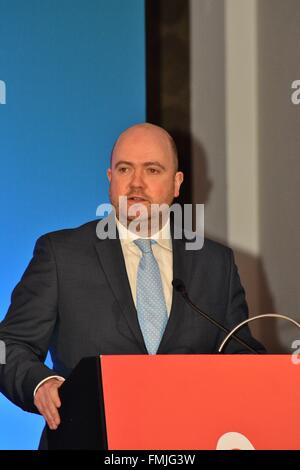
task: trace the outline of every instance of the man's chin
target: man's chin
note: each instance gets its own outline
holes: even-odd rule
[[[118,218],[122,223],[122,221],[127,223],[128,224],[133,223],[131,224],[144,223],[150,223],[151,219],[150,215],[148,214],[144,216],[134,216],[127,214],[120,214],[116,216],[118,217]]]
[[[140,204],[134,203],[136,204],[128,204],[128,207],[124,210],[119,210],[120,217],[124,220],[126,220],[130,222],[138,221],[143,222],[149,220],[151,217],[151,212],[150,205],[148,206],[144,204]]]

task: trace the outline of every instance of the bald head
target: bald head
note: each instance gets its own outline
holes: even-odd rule
[[[112,167],[114,158],[121,150],[123,144],[132,143],[132,145],[136,144],[141,145],[145,144],[145,151],[147,151],[147,146],[151,146],[151,141],[155,145],[160,144],[164,146],[166,154],[172,159],[175,173],[178,171],[178,154],[175,142],[170,134],[163,128],[153,124],[147,123],[141,123],[130,127],[121,133],[114,145],[111,153],[110,166]]]

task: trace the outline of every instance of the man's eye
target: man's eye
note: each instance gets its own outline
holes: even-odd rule
[[[129,169],[128,167],[119,167],[118,171],[121,173],[127,173]]]
[[[158,174],[159,172],[160,171],[156,168],[148,168],[148,170],[150,173],[151,174]]]

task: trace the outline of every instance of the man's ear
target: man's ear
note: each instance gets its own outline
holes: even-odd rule
[[[176,172],[175,177],[175,182],[174,197],[178,197],[180,192],[180,188],[183,181],[184,180],[184,176],[183,172]]]
[[[111,182],[112,172],[111,168],[108,168],[107,171],[107,175],[109,182]]]

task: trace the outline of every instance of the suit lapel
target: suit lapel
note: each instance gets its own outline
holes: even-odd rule
[[[114,295],[118,302],[121,310],[134,336],[141,348],[141,353],[147,353],[141,330],[138,321],[136,310],[132,296],[121,245],[119,239],[111,239],[97,240],[95,246],[100,264]]]

